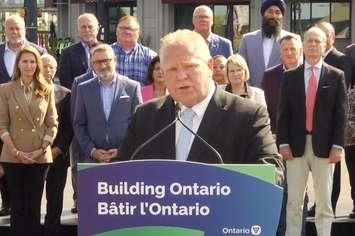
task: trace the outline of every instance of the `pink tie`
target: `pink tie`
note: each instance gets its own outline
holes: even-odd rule
[[[306,102],[306,130],[311,133],[312,132],[313,124],[313,114],[316,96],[317,88],[317,81],[315,73],[315,67],[311,66],[313,67],[308,68],[311,70],[311,75],[309,79],[307,91]]]

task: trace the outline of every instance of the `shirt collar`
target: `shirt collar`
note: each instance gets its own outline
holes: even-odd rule
[[[98,79],[99,85],[105,87],[111,87],[115,85],[117,80],[117,74],[116,74],[113,79],[110,83],[109,85],[105,85],[101,78],[99,76]]]
[[[319,70],[321,69],[323,61],[322,57],[314,66],[316,68]],[[311,66],[312,68],[312,65],[310,65],[305,59],[304,63],[305,67],[305,70],[308,70]]]
[[[209,92],[207,96],[199,103],[191,107],[191,109],[195,112],[198,117],[203,116],[212,97],[215,91],[216,87],[214,83],[211,78],[211,80],[209,84]],[[182,113],[187,107],[181,104],[180,103],[181,111]]]
[[[31,90],[33,90],[34,86],[34,82],[32,81],[30,85],[27,87]],[[19,81],[20,79],[20,84],[21,88],[25,88],[26,86],[20,78]]]
[[[9,47],[8,42],[9,41],[6,41],[5,46],[5,51],[7,51],[16,52],[14,51]],[[26,41],[25,38],[22,42],[21,47],[19,48],[21,48],[25,45]]]
[[[331,51],[333,50],[333,46],[323,54],[323,58],[325,58],[330,52]]]
[[[128,51],[123,48],[120,44],[121,43],[117,42],[116,43],[122,51],[126,53],[127,54],[128,54],[136,50],[136,49],[139,45],[137,41],[135,45],[135,46],[129,50]]]

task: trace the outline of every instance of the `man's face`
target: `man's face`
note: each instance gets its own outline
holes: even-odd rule
[[[321,26],[320,28],[323,30],[326,35],[326,50],[328,50],[334,45],[335,41],[335,36],[332,31],[332,29],[331,29],[326,26]]]
[[[93,44],[97,41],[98,27],[97,23],[90,17],[82,17],[78,23],[78,30],[80,39],[85,43],[89,44]]]
[[[103,50],[98,50],[92,55],[91,60],[91,65],[95,72],[101,79],[105,81],[109,81],[112,80],[115,74],[116,58],[113,54],[107,51]]]
[[[326,46],[325,40],[324,39],[320,33],[314,32],[309,32],[305,34],[303,45],[304,54],[306,59],[310,57],[315,58],[321,58],[325,50]]]
[[[14,44],[21,43],[25,38],[25,29],[24,25],[14,20],[10,20],[6,22],[5,29],[5,33],[7,41],[8,41],[12,44]]]
[[[267,9],[266,10],[264,13],[264,17],[269,20],[269,19],[278,20],[282,20],[283,17],[282,12],[278,6],[274,5],[272,6],[271,6]]]
[[[51,82],[55,75],[57,69],[57,65],[55,63],[48,59],[42,59],[43,65],[43,74],[45,79],[49,82]]]
[[[290,65],[298,65],[299,60],[302,54],[302,51],[300,43],[299,43],[294,39],[292,39],[288,40],[286,39],[282,41],[280,45],[280,56],[281,62],[285,65],[289,66]]]
[[[139,36],[139,25],[135,23],[137,22],[126,20],[127,21],[120,22],[117,27],[116,29],[116,33],[117,41],[120,43],[130,43],[134,44],[137,43]]]
[[[202,8],[198,10],[194,13],[193,20],[194,30],[197,32],[202,32],[211,31],[211,30],[213,23],[213,17],[211,14],[211,12],[203,8]]]
[[[168,91],[175,101],[179,102],[188,107],[195,105],[202,101],[207,96],[209,91],[208,89],[211,78],[213,64],[213,60],[211,57],[208,61],[198,57],[197,53],[189,51],[187,47],[183,45],[173,45],[165,49],[164,54],[164,60],[161,62]]]
[[[273,37],[271,36],[277,37],[281,31],[282,27],[282,22],[283,16],[281,10],[276,6],[270,6],[264,13],[263,17],[262,26],[262,30],[266,37]]]

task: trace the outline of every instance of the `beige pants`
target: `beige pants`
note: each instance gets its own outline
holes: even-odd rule
[[[301,236],[302,220],[302,214],[305,191],[309,173],[311,171],[313,179],[315,196],[316,208],[315,223],[318,236],[331,236],[331,226],[333,218],[333,214],[331,202],[332,183],[332,179],[334,168],[334,164],[330,164],[328,158],[319,158],[314,155],[312,145],[311,135],[306,135],[306,143],[304,156],[286,162],[287,170],[288,198],[286,212],[286,236]]]

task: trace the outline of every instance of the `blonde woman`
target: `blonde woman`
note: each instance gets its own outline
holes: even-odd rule
[[[34,47],[26,46],[19,51],[16,58],[14,66],[14,72],[11,81],[1,86],[0,91],[0,135],[4,144],[2,149],[0,161],[4,167],[6,179],[9,186],[11,198],[11,215],[10,226],[12,235],[40,235],[40,211],[45,175],[50,163],[52,162],[52,156],[50,146],[57,132],[57,114],[54,97],[53,87],[43,78],[42,71],[42,63],[38,52]]]
[[[265,106],[266,108],[266,103],[264,94],[263,90],[256,87],[248,86],[247,82],[249,79],[249,70],[246,62],[243,57],[237,54],[230,56],[227,60],[227,77],[229,84],[226,85],[225,90],[231,93],[238,95],[242,97],[248,98],[256,102]]]

